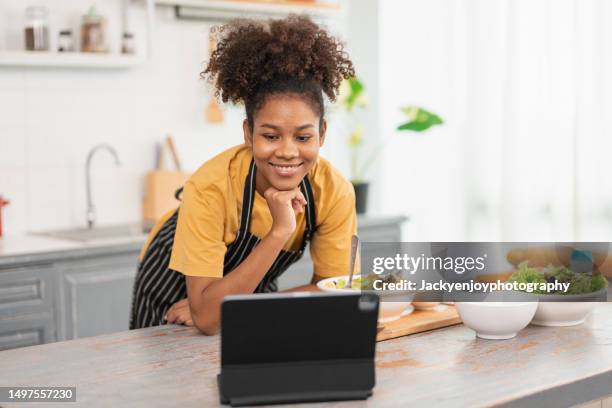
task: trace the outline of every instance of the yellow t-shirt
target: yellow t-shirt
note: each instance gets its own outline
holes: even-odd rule
[[[252,157],[251,149],[244,144],[226,150],[205,163],[192,175],[185,185],[169,268],[189,276],[222,277],[224,258],[228,245],[235,240],[239,228],[244,186]],[[351,236],[356,233],[357,224],[354,191],[351,184],[326,160],[319,157],[308,175],[315,199],[316,224],[317,228],[310,241],[310,250],[315,276],[326,277],[348,274]],[[250,233],[262,239],[269,231],[273,220],[265,199],[255,191],[251,218]],[[285,245],[284,250],[299,250],[306,224],[305,213],[298,213],[296,219],[297,229]]]

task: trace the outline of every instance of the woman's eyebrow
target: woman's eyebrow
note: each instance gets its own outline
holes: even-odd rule
[[[282,128],[278,126],[272,124],[264,123],[265,124],[261,124],[260,127],[265,127],[270,128],[275,130],[279,130]],[[315,126],[312,124],[306,124],[296,127],[296,130],[303,130],[307,128],[312,128]]]
[[[279,130],[280,128],[280,127],[275,125],[269,124],[263,123],[265,124],[261,124],[260,127],[265,127],[270,128],[275,130]]]
[[[303,130],[307,128],[310,128],[315,127],[311,124],[305,124],[303,125],[302,125],[296,128],[296,130]]]

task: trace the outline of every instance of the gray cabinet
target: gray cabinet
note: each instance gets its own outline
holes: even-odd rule
[[[137,253],[113,257],[100,257],[65,263],[58,265],[59,275],[59,303],[58,340],[65,340],[127,330],[129,322],[129,314],[132,291],[137,265]]]
[[[51,342],[56,340],[54,304],[55,294],[55,283],[53,265],[44,264],[25,267],[18,267],[10,268],[0,271],[0,350],[18,347],[29,346]]]
[[[76,252],[52,253],[49,263],[39,263],[31,257],[16,260],[13,265],[0,264],[0,350],[66,340],[127,330],[133,282],[136,272],[140,243],[126,247],[116,247],[103,250],[91,249]]]

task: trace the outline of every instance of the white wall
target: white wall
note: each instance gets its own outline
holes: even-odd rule
[[[381,143],[379,105],[380,107],[380,45],[380,18],[379,5],[377,1],[361,0],[354,0],[349,2],[347,22],[348,26],[347,39],[348,37],[347,49],[354,64],[357,77],[361,80],[364,85],[367,96],[368,104],[367,108],[356,108],[346,125],[345,132],[341,137],[346,147],[347,135],[357,126],[363,125],[365,142],[360,153],[360,163],[364,163]],[[368,197],[368,213],[380,213],[383,198],[382,183],[376,182],[382,178],[380,157],[379,155],[363,178],[370,183]]]
[[[380,92],[379,99],[380,133],[386,146],[381,161],[384,176],[377,180],[381,185],[381,212],[400,213],[410,216],[410,222],[405,226],[404,240],[448,241],[461,240],[464,236],[463,139],[457,130],[461,125],[460,106],[454,98],[458,84],[453,75],[453,27],[448,24],[453,10],[448,1],[380,1],[380,36],[379,40]],[[418,105],[438,113],[446,122],[444,126],[436,127],[425,133],[397,132],[396,127],[407,119],[398,109],[406,105]]]
[[[495,241],[609,241],[612,230],[612,184],[608,182],[611,120],[608,113],[610,106],[612,51],[609,21],[612,17],[612,3],[602,0],[379,0],[378,4],[379,52],[369,63],[379,67],[379,128],[386,147],[380,164],[383,177],[378,179],[382,213],[406,213],[412,220],[406,225],[404,239],[420,241],[470,240]],[[441,115],[446,124],[421,134],[396,132],[396,127],[404,118],[397,108],[407,104],[421,105]]]
[[[207,57],[209,23],[175,20],[171,9],[157,7],[153,60],[141,66],[125,70],[57,69],[15,68],[0,67],[0,193],[12,202],[4,211],[5,235],[16,235],[27,231],[74,227],[85,225],[85,159],[89,148],[101,143],[109,143],[117,149],[123,165],[117,169],[112,159],[104,152],[94,159],[92,171],[93,193],[99,224],[134,222],[141,219],[142,178],[154,165],[154,144],[162,140],[167,132],[172,132],[176,138],[179,152],[187,170],[194,170],[204,161],[220,151],[242,141],[242,109],[227,107],[225,123],[218,125],[205,123],[204,112],[210,96],[210,88],[198,76]],[[0,50],[21,49],[24,5],[20,0],[0,0]],[[57,32],[66,27],[78,27],[78,16],[89,8],[90,2],[85,0],[57,0],[44,2],[52,12],[51,25],[52,40],[56,40]],[[97,1],[101,14],[108,15],[112,49],[117,50],[120,27],[120,0]],[[128,20],[143,49],[144,21],[142,3],[133,2]],[[342,164],[343,146],[337,142],[325,148],[322,154]],[[330,140],[336,131],[333,125],[330,130]]]

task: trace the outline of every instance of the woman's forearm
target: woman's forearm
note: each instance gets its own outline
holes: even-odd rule
[[[231,294],[249,294],[254,292],[258,285],[272,265],[290,236],[286,234],[270,231],[260,242],[240,265],[229,274],[220,279],[210,282],[203,287],[188,284],[188,295],[191,312],[195,326],[205,334],[214,334],[218,332],[220,321],[220,305],[224,296]],[[195,290],[191,293],[190,287]]]

